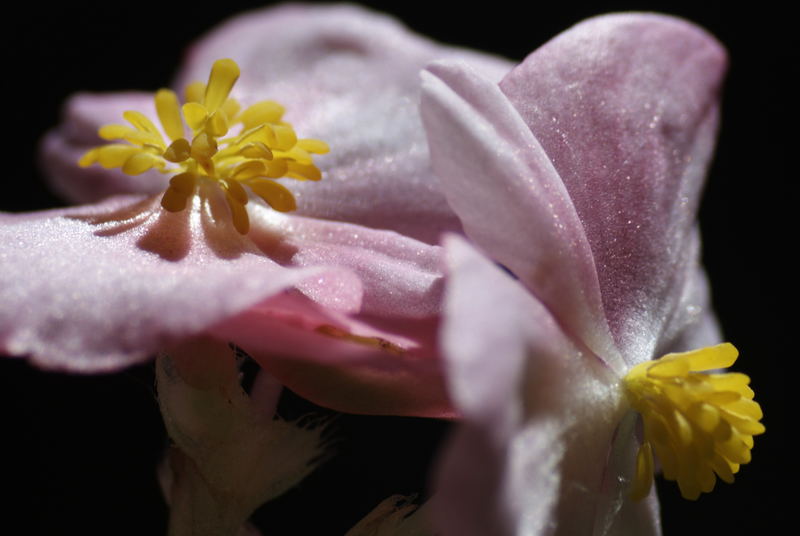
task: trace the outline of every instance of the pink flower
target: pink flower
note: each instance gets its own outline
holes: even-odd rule
[[[714,473],[727,481],[749,457],[752,436],[764,430],[745,375],[726,375],[728,387],[714,386],[718,376],[695,372],[730,365],[737,353],[729,344],[646,363],[668,353],[717,344],[719,335],[709,303],[707,282],[699,264],[698,195],[712,151],[718,118],[718,93],[727,58],[715,39],[688,23],[664,16],[631,14],[599,17],[579,24],[536,51],[497,85],[460,62],[439,62],[424,73],[422,109],[434,167],[449,202],[482,254],[456,236],[445,241],[449,270],[443,338],[451,396],[466,419],[444,460],[440,481],[440,521],[445,534],[653,534],[660,533],[656,494],[636,502],[629,498],[631,490],[646,495],[652,476],[652,450],[656,451],[668,478],[677,479],[685,497],[692,498],[714,486]],[[643,437],[636,437],[634,408],[644,416]],[[512,278],[485,256],[508,268]],[[661,382],[672,386],[652,395]]]
[[[417,106],[418,71],[434,58],[461,58],[497,79],[509,68],[504,62],[474,53],[441,47],[410,34],[392,20],[351,7],[288,7],[255,12],[232,20],[194,46],[178,79],[178,90],[193,80],[205,80],[214,59],[232,57],[243,72],[231,95],[245,105],[267,98],[281,101],[287,108],[286,118],[302,136],[326,140],[332,152],[315,160],[323,172],[322,182],[291,186],[300,210],[284,215],[253,199],[247,206],[251,230],[245,236],[234,229],[225,204],[194,196],[185,211],[162,211],[157,194],[165,189],[169,176],[150,171],[134,177],[98,166],[80,168],[76,163],[87,150],[100,144],[96,132],[103,124],[120,123],[124,110],[138,110],[156,121],[152,94],[78,95],[68,103],[65,123],[47,137],[44,148],[45,164],[57,189],[76,202],[101,201],[93,205],[19,215],[0,214],[3,269],[0,278],[0,352],[29,358],[40,367],[87,373],[115,370],[147,359],[152,355],[202,333],[241,346],[284,384],[317,403],[350,412],[445,415],[450,412],[433,341],[440,309],[442,278],[439,246],[431,245],[443,230],[459,230],[459,224],[435,186]]]

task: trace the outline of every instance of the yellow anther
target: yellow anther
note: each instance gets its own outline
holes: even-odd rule
[[[154,167],[161,165],[161,160],[154,155],[144,152],[139,152],[126,160],[122,167],[123,172],[129,175],[138,175]]]
[[[253,192],[260,197],[274,209],[281,212],[289,212],[296,209],[296,203],[294,198],[290,191],[282,185],[272,180],[254,180],[246,182]]]
[[[249,216],[244,205],[235,198],[230,192],[226,192],[226,200],[231,212],[232,219],[234,226],[239,233],[246,234],[249,230]]]
[[[280,122],[285,111],[284,107],[275,101],[261,101],[250,106],[246,111],[241,114],[241,120],[244,130],[248,130],[254,127],[266,124],[275,124]]]
[[[325,154],[329,152],[329,148],[328,144],[323,141],[314,139],[302,139],[298,141],[297,146],[302,149],[310,153],[319,154]]]
[[[654,467],[654,463],[652,449],[649,443],[645,442],[639,450],[637,454],[635,477],[632,485],[631,496],[633,500],[640,500],[648,495],[652,486]]]
[[[288,168],[287,176],[300,180],[306,180],[317,181],[321,180],[321,172],[315,165],[307,165],[291,161],[287,162]]]
[[[207,109],[202,104],[194,102],[188,102],[182,106],[182,111],[187,124],[194,131],[198,131],[203,127],[208,116]]]
[[[206,86],[206,84],[201,81],[195,81],[186,86],[184,93],[184,101],[187,103],[201,103],[204,97]]]
[[[211,71],[205,93],[203,103],[208,110],[213,113],[221,106],[223,105],[239,76],[240,72],[237,64],[232,59],[221,59],[214,62]]]
[[[185,138],[177,138],[166,150],[163,155],[165,159],[171,162],[176,163],[182,162],[188,159],[191,155],[191,146]]]
[[[749,463],[754,436],[764,432],[766,428],[759,422],[762,417],[760,406],[752,400],[754,392],[748,387],[749,379],[746,375],[735,373],[714,374],[706,371],[733,365],[739,352],[728,343],[689,352],[669,354],[658,360],[641,363],[630,370],[623,381],[627,398],[633,408],[641,414],[644,426],[644,438],[636,464],[636,472],[632,488],[632,496],[637,499],[644,497],[649,490],[652,477],[652,451],[660,459],[665,478],[677,481],[683,498],[696,500],[702,492],[711,492],[717,476],[727,483],[732,482],[740,464]]]
[[[274,156],[270,148],[261,142],[253,142],[242,146],[238,153],[242,156],[249,158],[271,160]]]
[[[161,123],[168,137],[173,141],[184,137],[184,128],[180,113],[180,107],[177,96],[173,91],[166,89],[160,89],[155,96],[155,103],[158,116]]]
[[[196,178],[194,174],[189,172],[185,172],[171,178],[169,187],[165,192],[162,198],[161,204],[164,209],[171,212],[178,212],[185,209],[188,199],[193,195],[196,182]]]
[[[133,125],[138,130],[152,135],[154,139],[159,139],[163,144],[163,140],[160,133],[153,123],[142,113],[135,111],[125,111],[122,116]]]
[[[221,137],[227,134],[229,126],[227,117],[223,109],[219,109],[211,114],[207,119],[207,122],[205,126],[205,131],[210,135],[217,137]]]
[[[327,144],[319,140],[298,138],[292,126],[282,120],[285,108],[274,101],[260,101],[240,112],[240,104],[229,96],[240,72],[234,60],[224,59],[214,63],[207,84],[195,81],[185,89],[186,103],[181,106],[175,93],[163,88],[154,95],[155,106],[161,130],[145,115],[135,111],[127,111],[122,115],[131,125],[106,125],[99,130],[99,135],[106,140],[124,140],[128,144],[116,143],[91,149],[78,162],[84,167],[97,163],[107,168],[121,168],[126,174],[137,175],[153,169],[174,175],[162,198],[162,207],[167,211],[178,212],[189,206],[188,200],[195,195],[206,196],[207,187],[198,187],[201,183],[214,185],[224,192],[232,224],[243,235],[249,230],[249,217],[247,212],[248,194],[246,187],[275,210],[290,211],[296,209],[296,202],[290,190],[273,180],[284,177],[300,180],[319,180],[322,174],[313,161],[312,154],[325,154],[328,150]]]
[[[139,153],[141,149],[135,146],[120,144],[110,144],[90,150],[79,160],[79,165],[86,168],[96,162],[107,169],[119,167],[122,167],[129,158],[135,154]]]

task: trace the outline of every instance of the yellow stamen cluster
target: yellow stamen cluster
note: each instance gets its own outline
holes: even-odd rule
[[[739,354],[733,345],[726,343],[689,352],[668,354],[657,360],[641,363],[630,370],[623,380],[628,401],[643,417],[644,439],[638,453],[632,495],[635,500],[648,495],[653,480],[654,452],[661,463],[665,478],[677,481],[683,498],[696,500],[702,492],[711,492],[717,477],[731,484],[740,465],[750,462],[754,436],[764,432],[761,407],[753,399],[754,393],[748,386],[750,378],[742,373],[714,373],[710,371],[731,366]]]
[[[328,153],[328,145],[317,139],[298,139],[292,126],[281,120],[285,109],[275,101],[261,101],[240,112],[239,102],[227,97],[239,76],[239,68],[232,59],[222,59],[214,62],[207,85],[197,81],[186,88],[186,104],[181,107],[175,92],[163,88],[155,94],[155,105],[160,124],[171,143],[166,143],[162,134],[146,116],[137,111],[127,111],[122,115],[131,125],[106,125],[99,130],[100,137],[107,140],[125,140],[128,144],[114,143],[92,149],[80,159],[79,165],[86,167],[96,162],[107,168],[120,167],[125,174],[137,175],[151,169],[174,175],[162,198],[162,207],[171,212],[181,212],[203,184],[216,184],[224,194],[235,228],[244,235],[249,229],[249,217],[245,207],[249,198],[245,186],[276,210],[284,212],[297,208],[292,192],[273,179],[285,177],[301,180],[321,180],[321,171],[314,165],[312,154]],[[235,134],[228,134],[236,126]]]

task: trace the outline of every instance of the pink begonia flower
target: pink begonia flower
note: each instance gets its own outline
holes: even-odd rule
[[[332,151],[316,159],[324,179],[293,189],[300,209],[294,214],[278,213],[256,199],[249,202],[250,232],[244,236],[234,230],[229,219],[212,217],[195,196],[189,209],[170,213],[158,205],[169,176],[150,171],[134,177],[96,165],[81,169],[76,162],[91,148],[101,144],[96,132],[100,126],[121,122],[124,110],[138,110],[156,121],[152,94],[78,95],[67,106],[65,123],[45,139],[44,160],[55,187],[74,201],[87,202],[118,194],[93,205],[25,214],[0,214],[1,273],[0,278],[0,352],[25,357],[40,367],[87,373],[119,370],[201,333],[237,344],[288,387],[319,404],[350,412],[432,415],[450,415],[434,341],[441,304],[441,249],[433,244],[443,230],[459,230],[459,223],[438,191],[429,165],[424,132],[417,108],[420,69],[435,58],[460,58],[497,80],[510,68],[504,61],[476,53],[440,46],[415,36],[390,19],[353,7],[285,7],[250,13],[227,22],[191,49],[186,67],[179,74],[178,90],[193,80],[206,81],[213,60],[232,57],[240,66],[242,74],[231,95],[245,106],[264,99],[277,99],[287,108],[286,118],[300,135],[325,140]]]
[[[430,145],[432,164],[450,204],[462,220],[466,233],[484,253],[455,236],[445,241],[449,270],[442,338],[451,395],[465,419],[444,460],[439,479],[439,517],[444,535],[655,534],[661,532],[655,491],[639,502],[629,498],[635,474],[653,475],[635,471],[639,442],[625,393],[631,368],[669,353],[707,346],[720,341],[699,256],[699,235],[696,218],[699,193],[712,152],[718,119],[718,95],[726,64],[725,50],[710,36],[687,22],[660,15],[628,14],[594,18],[577,25],[534,52],[497,85],[461,62],[439,62],[423,74],[422,114]],[[687,498],[714,485],[711,469],[696,470],[689,464],[680,466],[679,485]],[[730,438],[747,443],[764,428],[753,418]],[[725,354],[725,359],[735,358],[735,348],[724,344],[703,355]],[[733,466],[719,468],[720,477],[732,479]],[[740,443],[736,456],[749,456],[749,446]],[[739,401],[758,414],[753,400]],[[491,261],[506,267],[515,279]]]

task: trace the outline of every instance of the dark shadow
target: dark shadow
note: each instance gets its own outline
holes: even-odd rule
[[[230,209],[218,190],[214,189],[207,192],[201,203],[200,210],[200,222],[206,245],[212,250],[217,257],[224,259],[234,259],[240,257],[242,253],[254,249],[248,242],[247,237],[240,234],[233,225]]]
[[[189,252],[192,239],[189,221],[191,214],[191,209],[186,209],[175,213],[159,208],[160,212],[156,221],[149,226],[144,234],[136,243],[139,248],[156,254],[166,260],[176,262],[186,257]]]
[[[154,210],[153,206],[154,202],[153,198],[147,198],[109,213],[93,214],[77,214],[66,216],[69,219],[73,219],[85,222],[91,225],[97,225],[114,224],[96,231],[95,236],[114,236],[139,226],[147,222],[152,215]]]
[[[224,199],[213,192],[206,192],[198,208],[190,208],[174,213],[161,208],[158,197],[149,197],[108,212],[79,214],[65,216],[98,227],[94,232],[95,236],[112,237],[145,225],[142,236],[135,243],[139,249],[153,253],[166,260],[176,262],[185,258],[191,250],[193,237],[192,210],[199,210],[199,227],[193,231],[202,233],[202,237],[196,237],[220,259],[236,259],[246,252],[265,256],[282,266],[291,265],[292,259],[298,251],[297,247],[288,243],[281,232],[266,225],[253,225],[247,235],[241,235],[233,226],[230,211]]]
[[[266,256],[281,266],[285,266],[290,265],[293,258],[299,250],[296,246],[287,242],[282,234],[265,226],[257,228],[251,228],[249,236],[256,247]]]

